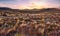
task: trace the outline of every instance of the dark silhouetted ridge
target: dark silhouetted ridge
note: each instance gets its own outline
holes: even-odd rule
[[[0,7],[0,11],[4,11],[2,10],[9,11],[16,12],[27,13],[31,13],[35,14],[36,13],[47,12],[58,12],[56,11],[60,12],[60,9],[56,8],[49,8],[37,9],[22,9],[24,10],[17,9],[13,9],[6,7]]]
[[[11,10],[11,8],[5,7],[0,7],[0,10]]]

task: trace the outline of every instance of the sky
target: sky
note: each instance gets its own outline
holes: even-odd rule
[[[60,8],[60,0],[0,0],[0,7],[7,7],[15,9],[35,9],[48,8]]]

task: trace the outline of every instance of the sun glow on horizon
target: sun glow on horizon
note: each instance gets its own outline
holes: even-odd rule
[[[25,5],[19,6],[19,9],[39,9],[47,7],[43,5],[45,4],[38,3],[36,2],[32,2],[30,3],[28,4],[30,5],[23,6]]]

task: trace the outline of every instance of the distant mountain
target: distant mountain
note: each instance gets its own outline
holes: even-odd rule
[[[11,8],[5,7],[0,7],[0,10],[11,10]]]
[[[46,9],[43,9],[39,10],[44,12],[45,11],[60,11],[60,9],[56,8],[44,8]]]
[[[27,10],[29,9],[24,10],[20,10],[20,12],[25,13],[37,13],[48,12],[60,12],[60,9],[56,8],[45,8],[43,9],[35,9]]]
[[[37,13],[48,12],[60,12],[60,9],[56,8],[50,8],[38,9],[26,9],[22,10],[18,9],[13,9],[6,7],[0,7],[0,11],[5,10],[5,11],[9,11],[10,13],[10,11],[15,12],[27,13]]]

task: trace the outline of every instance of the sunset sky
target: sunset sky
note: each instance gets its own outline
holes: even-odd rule
[[[60,8],[60,0],[0,0],[0,7],[7,7],[15,9],[30,9],[37,8],[35,9],[47,8]]]

